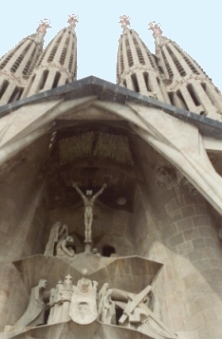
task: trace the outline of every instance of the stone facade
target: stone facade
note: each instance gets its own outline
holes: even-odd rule
[[[14,102],[5,101],[5,95],[0,96],[0,199],[1,203],[0,226],[0,338],[48,338],[65,339],[76,338],[201,339],[221,339],[222,298],[222,251],[221,246],[222,196],[220,188],[222,184],[221,97],[208,78],[204,76],[200,67],[173,42],[162,36],[162,31],[156,23],[149,24],[156,42],[156,55],[151,54],[136,32],[128,28],[129,19],[126,15],[119,18],[124,30],[120,38],[117,65],[117,80],[120,86],[93,77],[77,81],[76,35],[74,29],[78,18],[73,15],[69,17],[69,27],[62,30],[43,51],[23,83],[23,98]],[[42,42],[48,23],[43,21],[31,43]],[[177,90],[184,94],[183,86],[190,86],[192,80],[193,91],[189,98],[181,97]],[[198,93],[200,104],[195,111],[188,103]],[[19,50],[26,46],[28,38],[18,45]],[[203,91],[199,91],[199,81],[204,81]],[[181,74],[182,66],[189,76]],[[173,51],[169,56],[165,49]]]

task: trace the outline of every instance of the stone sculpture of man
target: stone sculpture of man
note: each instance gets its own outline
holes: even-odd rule
[[[69,235],[66,239],[60,240],[56,246],[56,256],[59,257],[74,257],[75,253],[74,248],[73,250],[72,246],[74,243],[74,241],[72,237],[70,236]]]
[[[42,325],[44,324],[44,320],[45,304],[43,300],[43,296],[44,288],[45,290],[47,284],[47,280],[41,279],[40,278],[38,285],[32,288],[28,306],[25,312],[20,319],[16,322],[15,327],[19,327],[23,328],[27,326],[33,327],[35,326]]]
[[[55,255],[55,248],[57,243],[62,239],[64,239],[68,237],[68,229],[67,225],[61,225],[63,224],[59,221],[57,221],[52,227],[50,232],[49,239],[46,246],[44,254],[48,256],[52,256]]]
[[[109,324],[116,324],[116,319],[115,302],[113,302],[111,297],[113,290],[109,288],[109,284],[108,283],[104,283],[104,284],[100,290],[99,293],[99,301],[98,306],[99,320],[102,322]]]
[[[92,229],[93,213],[93,209],[95,202],[99,195],[101,195],[107,186],[106,184],[103,184],[102,188],[93,196],[90,195],[92,195],[92,191],[87,191],[85,196],[83,193],[78,187],[76,183],[72,183],[72,185],[76,190],[79,194],[83,200],[85,208],[84,213],[85,234],[85,243],[91,243],[92,241]]]

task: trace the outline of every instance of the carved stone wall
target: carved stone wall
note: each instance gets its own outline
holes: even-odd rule
[[[25,290],[20,283],[21,279],[18,272],[11,262],[22,257],[31,255],[39,251],[39,244],[38,240],[43,228],[44,211],[41,207],[42,194],[43,190],[43,181],[39,176],[40,171],[43,164],[48,153],[48,136],[42,138],[28,148],[25,153],[20,154],[2,168],[0,179],[1,183],[0,188],[1,214],[0,237],[0,273],[1,277],[0,282],[0,327],[2,331],[6,323],[13,323],[16,319],[13,318],[18,310],[23,312],[25,307],[24,299],[21,295],[28,295],[29,292]],[[10,312],[13,308],[16,312]]]
[[[166,181],[166,185],[158,185],[156,169],[147,153],[143,152],[144,145],[142,141],[138,141],[141,162],[146,184],[138,188],[137,196],[142,195],[143,209],[138,213],[147,217],[140,224],[140,231],[135,238],[137,243],[136,253],[146,253],[148,258],[165,264],[159,276],[156,286],[156,293],[159,297],[160,309],[165,322],[169,324],[184,339],[189,332],[189,338],[219,338],[221,334],[220,328],[222,309],[222,252],[216,228],[207,203],[199,194],[193,195],[189,188],[178,186],[176,182],[170,184]],[[156,155],[156,160],[161,161],[160,155]]]

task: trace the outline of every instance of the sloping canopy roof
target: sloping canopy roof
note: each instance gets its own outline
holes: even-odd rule
[[[140,94],[123,87],[93,76],[89,76],[80,80],[35,95],[0,107],[0,118],[23,106],[34,103],[53,100],[56,98],[64,98],[65,100],[69,100],[95,95],[102,101],[107,101],[121,104],[130,103],[139,103],[149,107],[150,106],[164,110],[166,113],[184,121],[191,123],[196,126],[203,135],[210,136],[215,138],[222,139],[222,122],[217,121],[188,111],[159,101],[157,100]]]

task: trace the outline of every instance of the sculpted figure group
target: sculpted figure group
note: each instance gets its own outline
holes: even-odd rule
[[[175,338],[175,335],[171,333],[168,329],[155,315],[149,308],[149,296],[151,292],[151,285],[148,286],[138,294],[130,293],[119,289],[111,288],[108,283],[104,283],[98,292],[98,282],[91,280],[85,276],[77,281],[77,286],[73,285],[72,279],[71,275],[66,275],[64,281],[60,280],[55,287],[51,289],[50,295],[46,292],[42,293],[46,286],[46,280],[40,280],[38,285],[32,289],[29,304],[23,316],[17,322],[14,327],[34,327],[44,324],[45,313],[48,309],[48,318],[45,322],[49,325],[65,322],[72,320],[76,323],[83,325],[89,324],[96,320],[106,324],[122,326],[131,329],[137,330],[155,339],[170,338]]]
[[[52,227],[50,232],[49,239],[46,246],[45,250],[44,255],[50,256],[69,257],[74,257],[75,253],[74,248],[74,241],[72,237],[68,235],[68,229],[67,225],[63,224],[58,220]],[[94,208],[95,202],[99,195],[101,195],[107,186],[105,183],[102,187],[96,194],[92,195],[92,190],[87,190],[85,195],[79,188],[76,183],[72,183],[72,185],[76,190],[81,197],[83,201],[84,205],[84,231],[85,241],[84,239],[85,247],[85,251],[89,248],[91,252],[92,236],[93,209]]]
[[[75,253],[74,248],[74,241],[72,237],[68,235],[68,226],[63,224],[59,221],[52,226],[47,244],[45,250],[44,255],[51,256],[66,257],[74,257]]]

